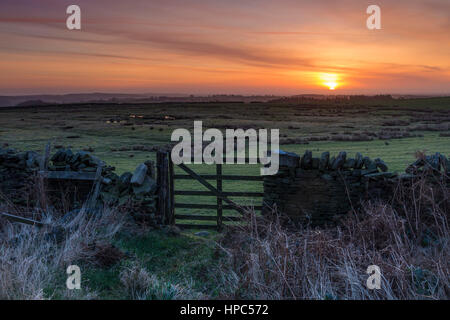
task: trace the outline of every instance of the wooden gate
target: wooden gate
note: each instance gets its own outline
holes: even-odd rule
[[[237,216],[224,215],[224,211],[234,210],[242,214],[245,211],[242,205],[238,204],[228,197],[260,198],[260,204],[252,207],[255,210],[261,211],[262,207],[262,198],[264,194],[261,192],[249,192],[235,191],[231,192],[223,191],[225,181],[262,181],[263,177],[259,175],[223,175],[223,168],[227,164],[215,164],[215,174],[199,174],[189,167],[184,164],[176,165],[185,174],[176,174],[173,163],[170,159],[170,155],[168,152],[164,154],[159,153],[157,162],[163,164],[158,166],[158,177],[161,173],[161,182],[158,178],[158,185],[160,185],[160,196],[164,197],[161,204],[164,211],[163,215],[167,217],[166,221],[171,224],[175,224],[182,228],[209,229],[216,229],[221,231],[226,222],[239,221],[241,218]],[[176,200],[177,196],[213,197],[216,198],[215,204],[194,203],[181,203]],[[177,185],[177,181],[192,180],[197,182],[199,186],[207,187],[208,191],[201,190],[178,190]],[[179,213],[179,209],[206,209],[209,214],[193,214]],[[216,224],[204,224],[205,221],[212,221]],[[163,173],[166,169],[167,176]],[[248,163],[249,159],[244,159]]]

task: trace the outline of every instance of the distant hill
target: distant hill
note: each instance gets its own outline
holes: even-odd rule
[[[42,106],[47,105],[49,104],[41,100],[27,100],[27,101],[17,104],[18,107],[38,106]]]
[[[41,106],[51,104],[64,104],[87,103],[144,103],[167,102],[265,102],[279,97],[271,95],[265,96],[252,96],[230,95],[218,95],[198,96],[183,94],[159,94],[155,93],[143,94],[124,94],[102,93],[82,93],[78,94],[54,95],[37,95],[15,96],[0,96],[0,107]]]
[[[246,96],[242,95],[222,94],[198,96],[183,94],[167,94],[159,93],[137,94],[91,93],[81,93],[77,94],[53,95],[36,95],[14,96],[0,96],[0,107],[19,107],[42,106],[56,104],[101,103],[113,103],[117,104],[126,103],[158,103],[171,102],[184,103],[182,102],[193,103],[221,102],[228,103],[255,103],[262,102],[285,103],[306,103],[324,100],[359,102],[359,103],[379,101],[380,102],[395,99],[429,98],[434,96],[418,95],[377,95],[371,96],[367,95],[334,95],[306,94],[287,96],[263,95],[254,95]]]
[[[116,102],[150,98],[162,95],[160,94],[125,94],[103,93],[80,93],[78,94],[52,95],[35,95],[13,96],[0,96],[0,107],[14,106],[18,106],[24,103],[28,106],[34,101],[46,104],[66,104],[77,103],[100,102]],[[164,94],[165,96],[176,97],[186,96],[188,95],[176,94]]]

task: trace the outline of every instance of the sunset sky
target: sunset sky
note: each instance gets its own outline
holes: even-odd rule
[[[308,93],[365,94],[388,93],[423,94],[450,94],[450,0],[314,0],[163,0],[70,0],[0,0],[0,95],[90,92],[158,93],[227,94],[297,94]],[[66,29],[66,8],[72,4],[80,5],[82,15],[82,31]],[[366,7],[374,3],[381,7],[382,30],[368,30],[366,26]],[[337,83],[334,92],[328,89]]]

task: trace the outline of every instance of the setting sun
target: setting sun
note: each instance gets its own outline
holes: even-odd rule
[[[329,90],[335,90],[339,85],[339,78],[337,74],[323,73],[322,72],[319,76],[320,80],[320,84],[325,86],[329,88]]]

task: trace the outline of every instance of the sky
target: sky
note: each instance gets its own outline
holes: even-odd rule
[[[86,92],[224,94],[270,94],[283,95],[313,93],[326,94],[450,94],[450,0],[270,0],[77,0],[2,0],[0,4],[0,95],[51,94]],[[74,3],[81,8],[81,30],[68,30],[66,26],[66,8]],[[377,4],[381,9],[381,30],[369,30],[366,25],[368,5]]]

